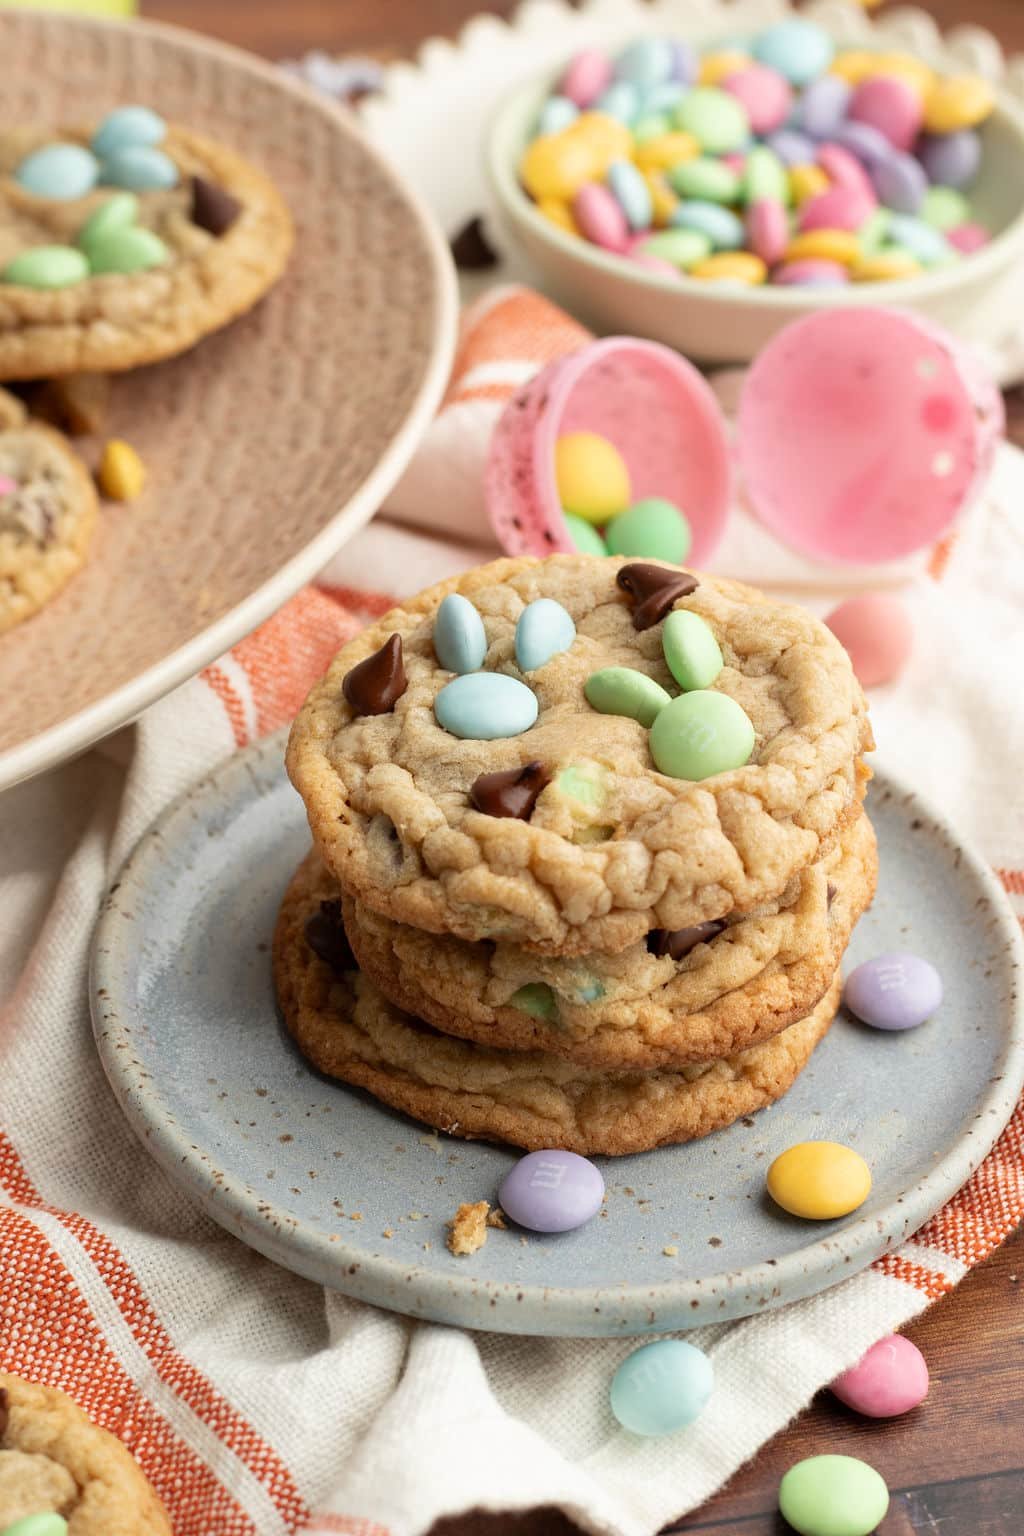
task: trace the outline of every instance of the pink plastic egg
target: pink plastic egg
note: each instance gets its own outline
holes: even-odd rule
[[[849,655],[855,674],[863,687],[872,687],[894,680],[902,671],[909,658],[913,643],[913,629],[905,607],[897,597],[887,593],[865,593],[849,599],[832,611],[825,621]]]
[[[878,129],[897,150],[909,151],[922,127],[923,115],[920,97],[904,80],[894,76],[874,76],[863,81],[855,89],[849,108],[849,118]]]
[[[746,224],[749,248],[769,266],[773,266],[782,259],[789,241],[789,224],[786,210],[781,201],[771,198],[757,199],[747,211]]]
[[[877,205],[874,196],[868,196],[863,190],[849,186],[834,185],[824,192],[808,200],[801,209],[799,223],[801,231],[828,229],[857,230],[870,216]]]
[[[629,246],[630,232],[626,217],[621,207],[608,188],[600,183],[593,182],[583,185],[573,198],[572,209],[575,220],[582,234],[592,242],[608,250],[624,254]]]
[[[955,248],[964,254],[969,254],[982,248],[989,243],[991,237],[988,231],[980,224],[968,222],[958,226],[948,232],[947,239]]]
[[[864,168],[854,155],[840,145],[829,142],[821,145],[817,153],[817,162],[834,186],[851,187],[862,191],[874,200],[874,189]]]
[[[790,85],[781,73],[762,64],[753,64],[724,78],[722,88],[737,99],[745,107],[752,131],[757,134],[767,134],[782,126],[789,116],[793,99]]]
[[[610,58],[598,49],[587,49],[576,54],[569,63],[558,85],[558,94],[566,97],[582,110],[588,108],[609,85],[613,75],[613,67]]]
[[[929,1372],[923,1355],[911,1341],[899,1335],[892,1335],[881,1340],[869,1349],[860,1362],[837,1378],[829,1389],[839,1400],[859,1414],[871,1418],[890,1418],[906,1413],[923,1402],[929,1390]]]

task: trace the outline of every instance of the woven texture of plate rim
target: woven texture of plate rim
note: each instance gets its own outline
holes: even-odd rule
[[[515,1280],[499,1284],[470,1274],[443,1275],[383,1258],[300,1225],[293,1214],[259,1196],[201,1152],[158,1099],[158,1090],[144,1064],[136,1060],[130,1032],[121,1032],[130,1010],[119,985],[130,963],[126,950],[139,925],[121,918],[161,864],[181,822],[203,821],[207,801],[222,805],[225,793],[251,791],[260,778],[282,772],[284,730],[233,756],[172,803],[140,840],[120,871],[98,921],[91,955],[90,1000],[97,1047],[113,1091],[135,1132],[160,1165],[221,1225],[276,1263],[321,1284],[327,1272],[344,1279],[345,1294],[402,1312],[400,1298],[416,1298],[418,1317],[451,1320],[458,1300],[465,1301],[465,1325],[489,1331],[575,1336],[591,1331],[580,1327],[580,1314],[607,1300],[623,1325],[600,1333],[639,1334],[649,1331],[651,1311],[676,1320],[660,1326],[685,1327],[690,1313],[694,1327],[711,1319],[701,1310],[691,1313],[709,1293],[728,1296],[741,1281],[743,1294],[781,1296],[780,1304],[828,1287],[861,1268],[913,1233],[969,1179],[1008,1123],[1024,1085],[1024,993],[1018,993],[1014,1015],[1008,1020],[1005,1067],[979,1105],[975,1131],[962,1137],[925,1176],[887,1206],[782,1258],[721,1275],[649,1285],[623,1285],[614,1289],[535,1287]],[[901,797],[952,846],[988,899],[1014,965],[1024,966],[1024,940],[1001,886],[979,855],[961,843],[947,819],[897,777],[880,770],[875,783]],[[532,1305],[510,1315],[530,1316],[531,1327],[506,1328],[499,1309],[490,1325],[490,1306],[520,1292]],[[829,1279],[807,1286],[810,1254],[817,1254]],[[754,1309],[742,1307],[715,1313],[715,1320],[726,1320]],[[532,1322],[542,1310],[543,1327]]]
[[[391,205],[404,210],[431,309],[428,334],[420,351],[420,376],[411,387],[403,419],[381,431],[380,452],[359,481],[354,480],[342,506],[328,515],[310,536],[296,527],[290,552],[278,568],[248,591],[241,585],[239,598],[211,622],[203,622],[198,593],[196,625],[181,643],[140,662],[139,669],[111,689],[38,730],[32,728],[0,752],[0,790],[65,760],[138,715],[146,706],[199,671],[274,612],[321,569],[347,539],[369,520],[409,461],[441,398],[454,352],[458,303],[454,272],[446,245],[425,205],[343,111],[263,61],[234,48],[165,24],[0,10],[0,36],[6,37],[5,62],[14,37],[26,58],[50,28],[73,29],[75,53],[88,80],[98,72],[105,86],[102,59],[116,34],[123,34],[121,71],[132,49],[166,46],[168,68],[177,63],[180,76],[192,59],[209,71],[242,75],[281,93],[290,107],[323,116],[352,148],[351,163],[367,185],[384,188]],[[145,389],[156,372],[197,366],[194,353],[130,376]],[[34,620],[0,638],[0,672],[3,667],[4,641],[24,646]],[[74,580],[67,589],[68,647],[76,642]],[[221,339],[217,336],[200,345],[199,367],[207,366]],[[270,294],[263,304],[287,303],[288,272],[279,291]],[[299,206],[298,242],[292,264],[302,261],[303,208]],[[102,525],[91,558],[102,559],[104,538],[110,534]],[[107,520],[132,516],[132,508],[106,508]],[[243,319],[220,336],[252,323],[259,335],[264,317],[251,321]],[[121,432],[115,409],[107,431]],[[302,400],[296,399],[292,415],[301,416]],[[188,375],[176,373],[166,377],[188,382]],[[240,480],[234,494],[244,496],[245,486]],[[326,504],[330,494],[322,488],[319,499]],[[244,388],[244,376],[238,376],[239,394]]]

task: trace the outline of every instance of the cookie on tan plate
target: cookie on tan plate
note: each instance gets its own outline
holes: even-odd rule
[[[352,968],[337,902],[322,904],[323,868],[314,853],[301,865],[284,898],[274,937],[274,981],[285,1022],[301,1052],[318,1070],[365,1089],[387,1105],[455,1136],[503,1142],[532,1150],[562,1148],[582,1154],[624,1155],[703,1136],[774,1102],[788,1090],[831,1023],[840,999],[838,974],[812,1013],[766,1042],[718,1061],[644,1073],[610,1074],[543,1052],[502,1051],[449,1038],[392,1005],[368,978]]]
[[[686,572],[677,567],[579,555],[498,560],[434,587],[387,614],[343,649],[296,719],[289,744],[288,771],[306,806],[314,841],[343,888],[373,910],[414,927],[464,938],[514,942],[542,953],[566,956],[624,949],[654,929],[677,930],[746,910],[780,893],[798,871],[824,855],[859,812],[866,772],[860,754],[873,745],[863,696],[841,644],[814,616],[736,582]],[[689,680],[680,684],[667,663],[667,647],[681,625],[680,647],[700,640],[695,666],[675,665]]]
[[[433,935],[393,922],[347,896],[342,903],[346,931],[359,967],[392,1002],[449,1034],[504,1049],[549,1051],[585,1065],[615,1070],[648,1069],[716,1058],[751,1047],[808,1014],[829,987],[854,926],[871,901],[877,880],[877,848],[869,820],[862,814],[827,857],[796,875],[784,895],[745,915],[673,933],[655,930],[647,939],[614,954],[569,958],[543,957],[513,945]],[[325,902],[338,895],[336,883],[323,869],[319,895]]]
[[[46,1526],[46,1536],[59,1536],[63,1530],[70,1536],[171,1536],[171,1526],[161,1501],[122,1442],[98,1426],[63,1392],[0,1372],[0,1532],[32,1516],[55,1516]]]
[[[234,150],[184,126],[166,123],[147,107],[117,107],[101,124],[91,126],[12,128],[0,133],[0,379],[50,378],[68,373],[120,371],[174,356],[251,308],[282,274],[293,243],[292,221],[286,206],[271,180]]]
[[[86,468],[61,433],[31,420],[0,429],[0,634],[30,616],[60,591],[85,560],[97,520],[98,504],[95,488]],[[13,409],[7,412],[8,420],[17,417]]]

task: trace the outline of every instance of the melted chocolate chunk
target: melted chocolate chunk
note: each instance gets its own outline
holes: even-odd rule
[[[238,200],[223,188],[201,177],[193,175],[191,183],[192,200],[190,214],[193,223],[216,237],[222,236],[234,223],[241,211],[242,206]]]
[[[837,888],[830,880],[827,884],[827,905],[830,909],[837,894]]]
[[[478,775],[472,786],[469,796],[475,808],[487,815],[529,820],[538,797],[550,781],[550,775],[540,761],[533,761],[520,768]]]
[[[345,697],[357,715],[375,715],[390,712],[407,687],[401,637],[396,633],[391,635],[381,648],[349,671],[344,678],[342,688]]]
[[[485,235],[482,221],[479,216],[474,216],[450,239],[450,247],[453,259],[458,270],[465,271],[487,270],[497,265],[498,257]]]
[[[338,974],[355,969],[356,963],[347,938],[342,919],[342,907],[339,898],[321,901],[319,911],[312,914],[307,920],[305,927],[305,938],[310,948],[316,956]]]
[[[673,570],[651,563],[638,562],[625,565],[618,571],[616,583],[627,595],[633,606],[633,624],[638,631],[643,631],[664,619],[676,600],[693,592],[699,585],[697,578],[685,571]]]
[[[0,1388],[0,1440],[2,1440],[7,1428],[9,1420],[9,1398],[7,1388]]]
[[[667,955],[674,961],[680,961],[699,944],[709,942],[724,930],[726,923],[720,920],[704,922],[690,927],[672,931],[660,929],[651,930],[647,936],[647,948],[652,955],[659,957]]]

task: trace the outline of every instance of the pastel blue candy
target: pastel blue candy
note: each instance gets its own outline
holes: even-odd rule
[[[676,40],[672,43],[673,55],[673,78],[687,86],[693,85],[698,79],[700,67],[699,55],[693,45],[684,40]]]
[[[918,218],[905,214],[893,213],[890,217],[886,235],[887,241],[908,251],[925,267],[942,264],[955,258],[956,253],[941,230],[937,229]]]
[[[113,153],[103,160],[101,179],[104,184],[118,186],[136,192],[166,189],[177,185],[179,178],[178,166],[161,150],[152,146],[130,145]]]
[[[640,113],[640,96],[636,87],[629,81],[619,80],[613,82],[597,99],[592,109],[614,117],[628,124]]]
[[[640,1436],[658,1436],[672,1433],[691,1423],[701,1414],[713,1390],[714,1378],[711,1359],[695,1346],[681,1340],[663,1339],[642,1346],[626,1357],[615,1373],[610,1388],[611,1409],[616,1419],[626,1429]]]
[[[980,166],[982,155],[980,135],[970,129],[963,129],[946,134],[922,136],[916,148],[916,153],[931,181],[936,184],[962,189],[972,182]]]
[[[777,70],[793,85],[802,87],[826,71],[834,56],[834,45],[828,33],[814,23],[794,18],[774,25],[761,32],[754,40],[754,55],[760,62]]]
[[[531,602],[522,612],[517,622],[515,633],[515,647],[517,662],[522,671],[529,672],[541,667],[555,655],[568,649],[575,639],[576,629],[572,618],[562,605],[552,599],[542,598]]]
[[[499,1199],[502,1209],[519,1225],[539,1232],[564,1232],[582,1225],[594,1216],[600,1208],[605,1192],[603,1176],[593,1163],[578,1154],[562,1150],[538,1150],[520,1158],[499,1187]]]
[[[614,162],[609,167],[606,180],[613,196],[625,215],[629,226],[634,230],[646,229],[652,224],[653,208],[651,191],[642,174],[632,162],[623,160]]]
[[[664,38],[641,38],[627,46],[617,57],[614,68],[616,80],[626,80],[639,87],[649,87],[671,79],[675,71],[677,58],[673,44]]]
[[[678,81],[662,82],[643,93],[643,111],[645,115],[666,112],[671,113],[686,94],[686,87]]]
[[[799,105],[799,125],[805,133],[816,139],[831,140],[845,118],[852,93],[850,85],[839,76],[826,74],[812,81],[804,92]]]
[[[538,712],[538,699],[524,683],[504,673],[476,672],[457,677],[440,690],[434,703],[435,717],[441,727],[460,739],[490,740],[514,736],[526,731],[535,723]]]
[[[457,593],[450,593],[439,606],[434,622],[433,639],[435,652],[442,667],[457,674],[473,673],[483,666],[487,649],[487,641],[483,623],[478,611],[468,599]]]
[[[54,143],[29,154],[17,167],[13,177],[21,187],[37,196],[58,200],[72,200],[85,195],[96,185],[100,172],[100,165],[90,151],[76,144]]]
[[[714,203],[698,200],[683,200],[672,213],[672,225],[705,234],[716,250],[740,249],[745,243],[745,231],[743,221],[729,209]]]
[[[545,103],[538,120],[537,131],[538,135],[548,135],[560,132],[570,125],[576,118],[579,110],[574,102],[565,96],[553,95]]]
[[[783,128],[770,135],[764,142],[787,167],[814,163],[816,155],[816,146],[813,140],[801,131],[790,128]]]
[[[856,157],[868,170],[888,159],[893,153],[892,146],[887,138],[873,125],[855,120],[846,120],[835,132],[834,141]]]
[[[876,194],[882,204],[893,211],[908,214],[915,214],[919,211],[928,187],[927,176],[919,162],[909,153],[893,152],[886,159],[868,169]]]
[[[103,120],[93,137],[91,147],[101,159],[129,146],[154,146],[160,144],[166,136],[166,123],[160,116],[147,107],[138,105],[129,105],[114,110]]]

